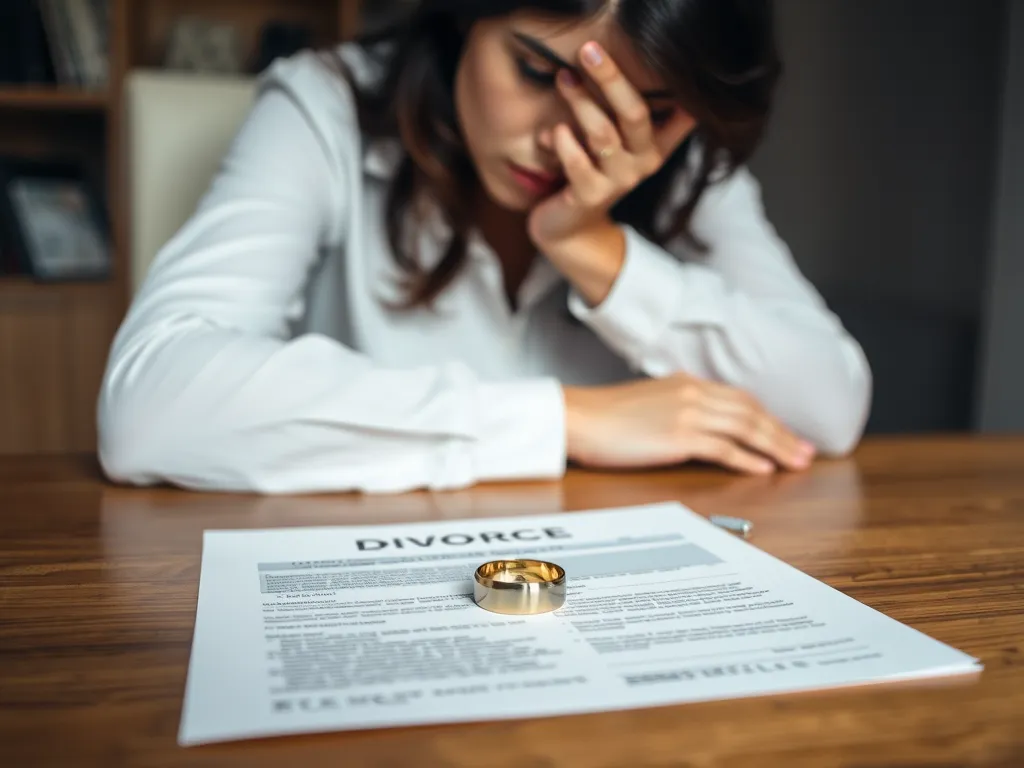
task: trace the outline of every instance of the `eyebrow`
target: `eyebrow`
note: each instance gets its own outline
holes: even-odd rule
[[[513,36],[523,45],[539,56],[557,67],[567,69],[578,75],[582,74],[580,68],[567,62],[538,40],[518,32],[514,32]],[[642,96],[647,99],[659,99],[674,98],[675,94],[669,90],[650,90],[642,92]]]

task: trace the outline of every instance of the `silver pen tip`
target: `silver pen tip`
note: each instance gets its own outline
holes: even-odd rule
[[[715,525],[726,530],[739,534],[745,539],[752,533],[753,527],[753,523],[749,520],[735,517],[714,515],[708,519]]]

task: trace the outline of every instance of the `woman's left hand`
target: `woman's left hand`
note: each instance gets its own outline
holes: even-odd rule
[[[573,71],[562,69],[557,78],[559,91],[569,104],[586,141],[586,147],[581,145],[570,126],[560,123],[554,130],[554,146],[567,178],[567,186],[537,206],[530,214],[529,231],[531,238],[539,248],[548,249],[561,242],[574,240],[591,229],[607,228],[610,223],[608,212],[621,199],[647,178],[657,172],[693,126],[694,120],[680,109],[676,109],[669,120],[657,130],[653,124],[649,106],[611,58],[598,44],[591,42],[582,47],[580,59],[584,70],[596,83],[614,114],[614,120],[590,95]]]

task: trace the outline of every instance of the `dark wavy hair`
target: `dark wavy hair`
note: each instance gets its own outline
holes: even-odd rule
[[[465,260],[474,199],[480,193],[476,173],[459,131],[454,98],[454,82],[467,30],[477,21],[525,10],[572,21],[610,12],[647,64],[660,75],[698,124],[694,132],[660,170],[619,201],[611,213],[615,221],[632,226],[649,239],[662,244],[681,236],[702,248],[689,229],[691,217],[713,174],[726,176],[749,159],[763,136],[781,66],[775,39],[773,0],[419,0],[414,10],[397,23],[356,40],[382,67],[382,76],[371,86],[364,85],[339,61],[353,91],[361,129],[369,139],[399,139],[405,151],[389,190],[385,216],[393,254],[409,282],[407,307],[430,303],[452,282]],[[420,193],[425,193],[437,203],[453,235],[440,261],[429,272],[421,266],[406,227],[418,225],[406,212]],[[687,195],[669,226],[659,227],[657,219],[694,146],[699,147],[699,160]]]

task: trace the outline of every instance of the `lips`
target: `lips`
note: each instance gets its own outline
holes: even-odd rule
[[[525,168],[514,163],[509,163],[509,167],[513,177],[521,187],[535,195],[550,194],[556,191],[563,180],[562,174]]]

